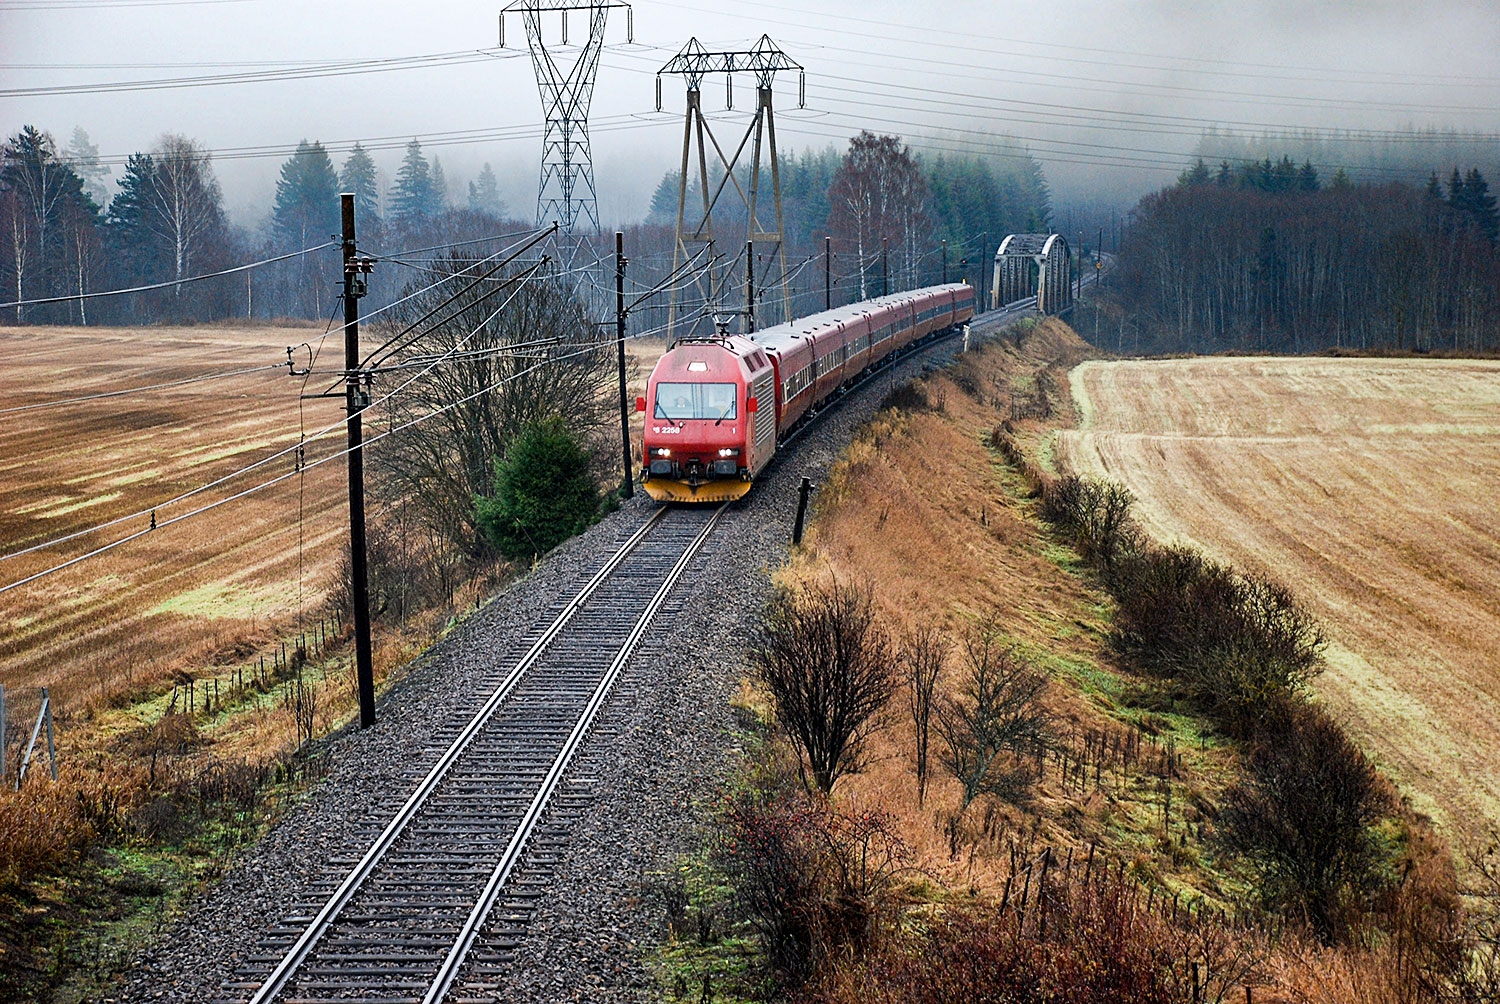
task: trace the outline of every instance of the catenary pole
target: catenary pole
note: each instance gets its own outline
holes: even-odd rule
[[[363,471],[362,416],[368,397],[361,384],[358,299],[364,293],[359,263],[356,259],[355,196],[351,193],[340,193],[344,270],[343,306],[344,316],[349,502],[350,515],[351,589],[355,635],[356,676],[361,728],[369,728],[376,722],[375,711],[369,597]]]
[[[623,253],[623,232],[617,231],[615,235],[617,303],[616,322],[619,402],[622,444],[622,477],[621,496],[625,499],[633,498],[633,479],[630,434],[630,413],[627,402],[626,361],[625,344],[627,320],[625,302],[625,270],[628,262]]]
[[[755,332],[755,321],[754,304],[755,300],[754,281],[754,258],[753,241],[747,241],[746,246],[746,312],[745,331],[747,335]]]
[[[825,259],[825,310],[831,309],[831,236],[825,236],[825,251],[824,255]]]

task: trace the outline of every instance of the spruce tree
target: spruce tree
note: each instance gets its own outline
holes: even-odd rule
[[[167,275],[163,247],[147,220],[149,194],[154,186],[155,164],[151,154],[135,153],[128,158],[123,174],[117,183],[119,190],[109,204],[105,219],[105,238],[117,267],[123,270],[129,279],[139,282],[155,281]]]
[[[101,164],[97,145],[93,144],[81,126],[75,126],[67,148],[63,155],[64,159],[81,178],[87,191],[97,205],[104,206],[109,200],[107,181],[113,175],[110,168]]]
[[[277,184],[273,218],[276,229],[284,243],[301,248],[318,244],[338,233],[341,227],[338,194],[338,177],[322,143],[302,140],[294,153],[283,165]]]
[[[497,179],[489,163],[485,163],[477,179],[468,185],[468,205],[471,210],[487,214],[498,219],[504,216],[506,208],[499,195]]]
[[[1317,171],[1309,160],[1304,162],[1298,172],[1297,181],[1298,190],[1304,192],[1315,192],[1320,190],[1321,184]]]
[[[429,166],[421,151],[420,143],[414,138],[406,147],[406,154],[397,175],[391,199],[391,214],[399,225],[408,228],[419,226],[431,216],[431,208],[434,202],[432,180]]]
[[[1493,244],[1500,238],[1500,215],[1497,215],[1497,204],[1495,196],[1489,194],[1487,182],[1477,168],[1471,168],[1464,177],[1464,189],[1465,209],[1471,215],[1482,234]]]
[[[341,190],[355,194],[356,213],[361,221],[374,221],[379,219],[379,195],[377,171],[374,161],[360,144],[356,143],[343,164],[339,180]]]
[[[427,215],[435,217],[445,212],[448,207],[448,193],[445,175],[438,157],[433,157],[430,174],[431,184],[431,199]]]

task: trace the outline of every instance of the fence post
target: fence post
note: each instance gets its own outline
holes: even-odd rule
[[[52,736],[48,690],[44,687],[42,691],[42,703],[22,760],[16,781],[16,787],[18,791],[28,771],[31,758],[44,721],[46,721],[48,728],[49,751],[52,747]],[[56,777],[55,753],[52,762],[53,777]]]
[[[49,762],[51,777],[54,783],[58,778],[52,715],[50,708],[50,697],[45,686],[42,690],[43,696],[43,712],[45,716]]]
[[[6,715],[4,686],[0,683],[0,779],[5,778],[6,772],[8,755],[7,754]]]

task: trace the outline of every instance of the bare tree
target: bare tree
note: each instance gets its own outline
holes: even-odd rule
[[[780,592],[773,598],[757,631],[749,660],[770,693],[779,723],[798,752],[804,785],[810,770],[812,787],[827,794],[842,774],[857,772],[862,766],[862,746],[895,686],[890,636],[876,619],[872,588],[834,581],[813,583]]]
[[[161,138],[153,155],[155,167],[147,197],[146,220],[152,232],[163,241],[169,251],[174,279],[182,280],[210,241],[225,229],[219,186],[211,170],[209,154],[194,141],[179,135],[166,135]],[[175,287],[173,295],[180,295],[181,287]]]
[[[927,185],[919,164],[897,136],[877,136],[865,130],[854,138],[829,188],[829,232],[842,246],[853,251],[859,264],[860,299],[870,296],[868,268],[886,241],[898,283],[892,286],[893,293],[903,279],[909,284],[914,283],[920,246],[930,228],[926,213]]]
[[[899,661],[904,671],[908,698],[908,707],[912,717],[915,735],[915,764],[918,786],[918,807],[923,806],[928,777],[930,729],[934,695],[937,681],[947,657],[947,646],[940,632],[930,624],[924,624],[905,635],[900,646]]]
[[[983,793],[1013,800],[1023,796],[1036,778],[1029,756],[1049,737],[1049,716],[1041,702],[1048,682],[1014,646],[1005,646],[995,625],[986,623],[965,634],[964,654],[968,675],[959,697],[945,699],[938,708],[938,729],[946,747],[941,756],[942,766],[963,785],[963,809]]]
[[[420,498],[422,518],[466,554],[480,547],[473,499],[493,491],[494,464],[522,427],[560,417],[574,434],[585,439],[603,429],[611,413],[602,390],[614,370],[579,302],[552,281],[515,275],[485,276],[471,261],[455,257],[435,262],[436,271],[453,277],[404,303],[403,321],[376,328],[384,340],[394,340],[391,362],[405,367],[391,375],[388,390],[404,385],[385,407],[384,419],[395,427],[431,413],[434,417],[396,433],[371,459],[378,476],[377,493],[391,505]],[[406,335],[402,330],[420,320],[416,330]]]

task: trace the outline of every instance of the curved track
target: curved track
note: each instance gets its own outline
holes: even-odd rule
[[[522,853],[532,841],[544,856],[546,839],[537,837],[546,812],[614,684],[674,586],[712,533],[727,507],[712,510],[657,509],[561,609],[472,716],[364,854],[345,871],[332,872],[315,888],[324,897],[273,928],[253,966],[224,991],[256,1004],[355,1000],[437,1002],[462,983],[462,992],[485,993],[484,965],[465,964],[495,906],[506,904],[492,939],[502,945],[524,922],[533,894],[507,887]],[[557,807],[567,814],[566,793]]]

